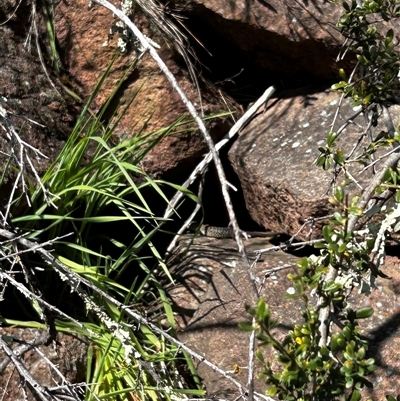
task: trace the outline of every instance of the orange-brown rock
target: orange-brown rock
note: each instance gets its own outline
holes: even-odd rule
[[[77,90],[85,100],[94,89],[98,80],[109,64],[117,49],[118,33],[110,39],[109,32],[116,20],[110,11],[98,5],[88,10],[88,3],[84,0],[77,0],[72,7],[66,3],[59,3],[56,8],[56,26],[63,61],[70,75],[77,84]],[[105,118],[110,118],[118,103],[123,107],[134,97],[134,101],[122,118],[116,132],[119,136],[134,135],[139,132],[148,133],[170,125],[184,114],[187,114],[187,110],[176,91],[172,87],[151,57],[147,54],[129,76],[117,93]],[[165,176],[165,173],[178,173],[182,179],[185,171],[190,175],[190,170],[202,154],[206,153],[207,148],[198,129],[166,137],[147,157],[143,166],[149,173]],[[202,96],[200,100],[198,90],[183,67],[183,62],[171,45],[155,30],[138,9],[133,16],[134,23],[149,37],[160,45],[159,54],[170,70],[187,96],[196,106],[199,113],[203,111],[205,115],[212,115],[227,109],[224,100],[218,92],[209,85],[205,85],[200,81]],[[136,57],[133,47],[128,45],[128,53],[118,57],[101,92],[96,98],[92,109],[96,113],[105,103]],[[230,116],[207,123],[209,130],[215,139],[221,138],[227,131],[231,123]],[[229,100],[233,111],[240,111],[239,107]]]

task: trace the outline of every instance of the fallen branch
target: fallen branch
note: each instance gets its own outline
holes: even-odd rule
[[[223,168],[213,141],[202,120],[191,101],[187,97],[178,84],[174,76],[169,70],[154,48],[145,37],[142,33],[124,13],[106,0],[92,0],[96,3],[112,11],[133,33],[142,45],[144,51],[148,51],[168,80],[174,89],[179,95],[182,101],[197,124],[209,148],[212,155],[220,182],[223,196],[228,213],[231,225],[234,231],[236,242],[244,264],[246,268],[252,291],[254,304],[258,301],[259,296],[255,277],[251,269],[244,245],[242,237],[234,211],[231,199],[229,193],[229,188]],[[253,380],[249,384],[248,395],[249,401],[253,401]],[[254,351],[249,362],[249,366],[253,366],[254,355]],[[254,344],[250,344],[250,348],[254,348]],[[253,373],[249,373],[250,378]],[[251,339],[255,338],[251,335]]]
[[[36,243],[21,237],[18,237],[8,230],[0,229],[0,236],[9,239],[13,239],[24,247],[35,250],[45,262],[49,263],[60,276],[63,280],[67,280],[70,286],[72,291],[76,292],[87,304],[89,302],[93,305],[90,297],[86,294],[86,290],[82,287],[83,285],[90,289],[111,303],[138,323],[148,326],[151,330],[167,339],[169,341],[185,351],[194,358],[205,364],[215,371],[223,376],[238,388],[243,395],[249,395],[249,389],[236,380],[223,370],[199,354],[194,351],[183,343],[160,328],[138,313],[131,309],[131,307],[117,300],[99,288],[89,280],[81,276],[74,272],[56,258],[48,251],[42,248]],[[255,394],[260,398],[267,401],[275,401],[271,398],[260,394]],[[116,327],[131,327],[116,322]],[[97,306],[98,310],[92,309],[95,314],[101,309]]]
[[[263,104],[265,104],[275,91],[275,88],[271,85],[263,94],[244,114],[232,127],[228,133],[214,146],[217,152],[231,140],[252,117]],[[211,150],[196,167],[193,171],[188,179],[181,185],[183,188],[187,188],[200,176],[204,175],[210,162],[213,160]],[[184,195],[182,191],[178,191],[171,200],[164,214],[164,218],[168,218],[179,201]],[[191,217],[187,220],[177,234],[182,234],[192,221],[196,213],[193,213]],[[171,253],[175,246],[179,235],[177,235],[171,242],[167,249],[166,254]],[[197,213],[198,208],[196,208]]]

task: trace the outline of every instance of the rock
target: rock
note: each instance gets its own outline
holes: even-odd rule
[[[259,113],[243,130],[229,152],[229,157],[242,185],[247,207],[251,216],[257,223],[265,228],[295,235],[308,218],[314,225],[313,220],[330,214],[333,208],[327,201],[334,176],[332,170],[326,171],[314,164],[320,153],[318,148],[326,145],[326,139],[338,107],[339,95],[335,93],[320,92],[309,95],[294,95],[290,97],[278,99],[271,104],[265,113]],[[361,113],[338,138],[337,149],[342,149],[345,155],[355,146],[363,134],[364,117]],[[363,166],[353,164],[348,170],[357,182],[349,187],[354,195],[359,195],[361,191],[368,184],[372,175],[371,168],[361,173]],[[339,116],[331,130],[336,131],[354,112],[350,106],[350,101],[346,99],[343,103]],[[395,127],[400,121],[400,107],[394,106],[390,109]],[[369,144],[364,136],[352,158],[354,159]],[[327,220],[316,221],[312,238],[320,236],[320,228]],[[311,224],[298,235],[298,239],[307,239]],[[372,130],[375,135],[379,134],[382,124]],[[341,175],[336,183],[340,184],[345,176]]]
[[[181,307],[176,309],[179,315],[186,314],[186,320],[190,323],[183,323],[184,331],[179,334],[179,339],[245,386],[247,382],[248,350],[249,333],[242,331],[238,328],[238,322],[249,321],[249,317],[245,311],[245,305],[254,303],[246,269],[243,265],[240,256],[234,250],[236,246],[233,240],[201,237],[195,239],[188,253],[184,250],[189,240],[182,241],[177,249],[173,274],[181,280],[170,292],[174,302]],[[376,286],[369,295],[360,295],[354,290],[349,300],[350,306],[355,310],[368,306],[374,307],[375,313],[371,318],[359,320],[361,334],[370,340],[368,356],[375,358],[378,370],[367,378],[374,383],[374,391],[363,388],[363,395],[375,401],[381,401],[387,393],[395,396],[400,393],[399,379],[400,371],[400,356],[398,350],[400,338],[398,298],[400,290],[400,276],[398,272],[399,261],[397,257],[388,257],[385,266],[381,269],[391,279],[380,278],[376,279]],[[262,296],[271,309],[271,317],[278,320],[280,324],[273,333],[281,341],[295,325],[302,322],[301,312],[302,304],[301,299],[286,299],[285,296],[292,284],[286,274],[296,272],[295,264],[298,258],[292,255],[280,251],[264,254],[252,271],[256,275]],[[196,360],[196,367],[206,389],[208,398],[227,399],[234,399],[240,395],[238,388],[206,365]],[[245,242],[250,259],[254,261],[254,251],[271,246],[262,238],[254,238]],[[263,349],[264,358],[276,368],[275,353],[270,346]],[[266,386],[262,380],[256,378],[255,383],[256,392],[264,393]],[[268,274],[268,270],[282,267],[282,270]],[[256,372],[260,371],[261,365],[257,361]],[[315,297],[309,296],[312,303],[316,302]]]
[[[23,139],[28,138],[31,145],[44,151],[50,159],[35,164],[40,176],[59,152],[85,102],[92,93],[98,81],[110,63],[117,49],[118,33],[110,39],[109,32],[116,21],[110,11],[98,5],[88,10],[88,2],[82,1],[74,2],[74,7],[62,2],[56,5],[54,11],[54,22],[60,59],[60,73],[57,77],[48,59],[45,24],[41,9],[37,9],[37,20],[44,61],[55,88],[49,83],[36,51],[35,39],[32,35],[28,46],[24,46],[30,25],[28,18],[31,12],[30,1],[19,7],[9,0],[0,13],[4,20],[13,15],[1,32],[3,60],[0,56],[1,85],[0,96],[5,96],[0,103],[11,113],[18,126],[24,124]],[[122,109],[135,97],[133,104],[128,109],[115,132],[117,138],[156,131],[170,125],[187,113],[187,109],[151,57],[147,54],[138,67],[132,71],[119,89],[103,117],[105,123],[110,120],[120,104]],[[175,135],[169,135],[148,154],[141,167],[156,177],[163,176],[180,182],[208,149],[195,125],[191,123],[176,129]],[[189,98],[193,101],[198,111],[208,116],[219,113],[228,108],[234,112],[241,112],[241,107],[227,96],[222,97],[210,83],[199,80],[202,97],[182,65],[181,57],[150,24],[140,12],[135,12],[135,22],[146,34],[162,45],[160,54]],[[105,103],[136,58],[133,48],[128,46],[128,53],[117,58],[109,76],[92,104],[91,110],[95,115]],[[206,122],[215,141],[224,136],[232,123],[230,115]],[[83,101],[77,101],[66,94],[65,87]],[[26,117],[46,127],[44,128],[28,121]]]
[[[185,328],[197,310],[202,299],[207,291],[208,285],[212,279],[213,275],[225,267],[231,268],[236,267],[238,263],[237,248],[236,243],[230,239],[217,239],[209,237],[198,237],[192,242],[191,236],[183,236],[179,242],[168,262],[172,276],[173,275],[175,283],[173,284],[165,282],[166,287],[174,303],[174,307],[178,314],[178,324],[181,330]],[[265,239],[260,242],[264,245],[268,243]],[[256,239],[251,239],[252,244]]]
[[[178,321],[183,332],[179,335],[179,339],[222,369],[230,372],[233,377],[245,386],[247,381],[248,345],[249,334],[238,329],[238,322],[249,321],[249,317],[245,310],[245,304],[253,305],[254,301],[246,270],[236,249],[236,243],[230,239],[220,239],[200,237],[195,239],[189,251],[185,253],[185,244],[188,245],[188,240],[183,240],[177,250],[178,254],[171,270],[177,283],[169,292],[179,316]],[[299,307],[294,301],[282,302],[282,298],[290,282],[285,278],[288,273],[294,271],[293,267],[297,257],[279,251],[262,255],[258,265],[254,266],[253,271],[259,281],[257,286],[264,287],[261,294],[268,297],[275,318],[285,317],[285,325],[292,317],[298,319]],[[204,364],[194,361],[207,391],[207,397],[215,397],[225,399],[234,399],[239,393],[229,380],[222,377]],[[272,245],[264,238],[252,238],[245,241],[247,253],[252,263],[255,259],[255,251]],[[267,280],[264,274],[270,269],[280,267],[284,270],[272,274]],[[262,392],[266,389],[261,380],[256,380],[257,391]],[[238,376],[233,372],[235,364],[242,368],[242,373]],[[284,324],[279,330],[281,337],[288,330]],[[182,317],[187,321],[182,323]]]
[[[237,84],[230,87],[233,92],[245,93],[250,90],[261,91],[273,83],[282,82],[284,87],[320,81],[329,81],[337,79],[337,69],[336,58],[343,40],[336,23],[343,10],[341,6],[328,1],[312,1],[302,0],[294,2],[289,0],[247,1],[242,0],[227,2],[216,0],[176,0],[165,2],[171,9],[179,9],[188,18],[184,22],[212,56],[209,56],[199,48],[202,62],[216,74],[228,86],[232,81]],[[241,88],[242,84],[246,89]]]
[[[57,342],[49,345],[41,345],[37,348],[56,366],[66,379],[71,384],[84,382],[86,377],[86,365],[87,343],[84,339],[65,334],[59,333],[57,336]],[[0,394],[4,400],[23,401],[27,400],[32,401],[36,400],[31,391],[26,384],[23,384],[19,375],[13,364],[9,363],[5,369],[0,375]],[[33,349],[22,354],[21,358],[22,362],[36,381],[43,386],[54,387],[58,384],[65,385],[59,376],[50,367],[42,356]],[[30,343],[39,338],[45,331],[27,328],[17,328],[9,327],[0,329],[1,336],[8,336],[25,342]],[[16,352],[22,345],[16,341],[8,345]],[[0,351],[0,365],[8,358]],[[25,390],[27,397],[23,396]]]
[[[62,2],[57,4],[55,14],[57,32],[63,61],[73,81],[77,83],[76,88],[83,98],[88,98],[102,74],[109,64],[117,49],[118,33],[110,39],[109,34],[111,28],[117,21],[109,10],[97,5],[88,10],[88,1],[81,0],[74,2],[74,7]],[[147,54],[130,74],[116,95],[104,119],[109,119],[119,103],[124,107],[134,96],[134,101],[122,118],[115,132],[120,137],[153,132],[170,125],[183,115],[188,114],[187,109],[176,92],[151,57]],[[168,136],[152,150],[143,163],[143,168],[149,173],[156,176],[187,178],[183,171],[188,172],[208,149],[198,129],[185,130],[180,127],[177,134]],[[216,114],[227,108],[224,100],[228,102],[232,111],[241,112],[240,107],[228,97],[222,98],[212,85],[199,80],[202,96],[200,100],[198,90],[181,64],[181,58],[160,33],[149,23],[138,8],[133,15],[134,23],[149,37],[161,46],[159,54],[170,70],[187,96],[195,105],[199,114],[203,111],[206,116]],[[115,89],[116,84],[124,75],[137,56],[129,45],[127,53],[118,57],[100,93],[94,101],[92,109],[96,114]],[[232,123],[229,116],[207,122],[207,126],[215,141],[224,136]]]

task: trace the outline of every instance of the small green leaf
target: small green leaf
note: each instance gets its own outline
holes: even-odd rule
[[[271,386],[271,388],[270,386],[266,392],[267,397],[268,396],[272,396],[272,397],[276,395],[278,390],[277,387],[273,386]]]
[[[369,94],[363,98],[363,102],[362,100],[363,105],[366,105],[370,104],[373,94],[371,93]]]
[[[336,334],[332,336],[331,343],[331,349],[334,353],[338,348],[339,346],[338,344],[338,340],[340,337]]]
[[[334,159],[337,164],[342,165],[344,164],[344,154],[342,150],[340,149],[338,149],[336,153],[334,155]]]
[[[351,13],[347,13],[343,15],[342,15],[339,20],[339,24],[338,22],[339,27],[345,26],[350,18]]]
[[[262,351],[259,349],[257,349],[256,352],[256,356],[259,361],[263,363],[265,363],[264,357]]]
[[[349,401],[359,401],[361,398],[361,394],[358,390],[354,390],[352,395]]]
[[[331,147],[332,146],[334,142],[337,137],[335,132],[331,131],[330,131],[327,136],[327,143],[328,147]]]
[[[341,284],[339,283],[334,282],[327,285],[324,287],[324,291],[328,292],[332,292],[333,293],[337,291],[341,288]]]
[[[256,319],[259,321],[261,321],[269,317],[269,312],[266,306],[265,302],[263,298],[260,298],[257,305],[256,312]]]
[[[365,358],[366,352],[366,351],[364,347],[362,347],[357,351],[356,355],[359,360],[361,360]]]
[[[393,170],[391,170],[391,179],[394,184],[398,183],[397,182],[397,173]]]
[[[393,171],[391,168],[388,168],[385,172],[383,176],[383,181],[389,182],[391,180]]]
[[[350,341],[352,335],[351,330],[349,326],[345,326],[342,331],[343,331],[343,333],[347,340]]]
[[[333,231],[331,227],[327,225],[325,227],[324,225],[322,232],[323,232],[323,236],[326,242],[330,242],[331,240],[331,236]]]
[[[392,41],[394,36],[394,32],[393,29],[389,29],[389,30],[386,35],[385,40],[385,46],[387,49],[389,45]]]
[[[355,108],[356,107],[360,106],[362,103],[362,101],[360,100],[355,100],[351,105],[351,107]]]
[[[319,156],[317,160],[316,165],[319,167],[324,165],[326,160],[326,157],[322,155],[323,156]]]
[[[240,322],[238,325],[241,330],[251,332],[249,331],[254,331],[255,328],[254,328],[252,324],[244,322]]]
[[[336,90],[346,87],[349,84],[345,81],[340,81],[339,83],[335,84],[334,83],[331,87],[331,89]]]
[[[365,65],[369,64],[369,63],[365,56],[361,55],[358,55],[356,56],[358,60],[361,64]]]
[[[344,350],[346,347],[347,342],[346,341],[343,337],[339,337],[338,339],[337,337],[337,344],[340,349]]]
[[[337,222],[341,223],[343,219],[343,215],[339,212],[334,212],[333,216]]]
[[[310,370],[314,370],[316,369],[318,365],[316,361],[314,360],[312,360],[307,363],[306,364],[306,368]]]
[[[374,311],[375,310],[371,307],[365,307],[367,308],[363,308],[356,311],[356,317],[357,319],[361,319],[368,318],[373,315]]]
[[[323,168],[325,171],[329,170],[332,162],[330,158],[326,158],[324,163]]]
[[[331,197],[329,197],[328,200],[328,202],[334,206],[338,206],[339,204],[339,203],[335,198]]]
[[[334,195],[336,199],[337,199],[339,203],[342,203],[344,198],[344,191],[342,187],[340,186],[336,186],[334,190]]]
[[[347,209],[350,214],[358,216],[362,216],[363,214],[363,210],[358,207],[354,206],[352,206]]]

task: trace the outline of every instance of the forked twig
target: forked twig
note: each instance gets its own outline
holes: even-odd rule
[[[246,268],[252,291],[254,303],[258,301],[258,291],[255,277],[251,269],[242,238],[229,193],[229,188],[223,168],[213,141],[203,121],[197,112],[192,102],[187,97],[178,84],[175,78],[158,54],[154,48],[144,36],[142,33],[124,13],[106,0],[92,0],[96,3],[105,7],[114,13],[133,33],[138,39],[144,50],[148,51],[168,80],[174,89],[179,95],[182,101],[197,124],[209,148],[212,155],[220,182],[223,196],[233,230],[235,239],[244,264]],[[253,401],[253,380],[249,384],[248,395],[249,401]],[[254,359],[254,353],[252,353],[250,358]],[[251,343],[250,348],[255,347]],[[249,366],[253,366],[250,360]]]
[[[400,159],[400,147],[397,147],[394,153],[389,156],[380,166],[381,170],[375,175],[367,187],[366,187],[357,203],[357,207],[364,211],[367,207],[368,204],[375,194],[375,190],[382,182],[387,169],[395,167]],[[328,337],[330,306],[328,306],[321,308],[319,314],[319,330],[321,337],[319,343],[320,347],[325,347],[327,345]],[[348,219],[347,232],[354,232],[357,228],[357,223],[360,218],[361,217],[354,214],[350,214]],[[335,267],[331,266],[328,271],[324,279],[325,282],[334,281],[338,274],[338,271]],[[389,137],[394,135],[394,126],[389,114],[386,118],[390,120],[386,122]]]
[[[219,152],[222,147],[229,142],[252,117],[263,104],[265,104],[275,91],[275,87],[270,86],[263,94],[244,114],[232,127],[228,133],[215,146],[216,151]],[[205,171],[207,170],[208,166],[212,159],[212,154],[211,151],[205,155],[202,161],[198,164],[189,177],[181,186],[184,188],[188,188],[200,176],[204,175]],[[164,214],[164,218],[168,218],[179,201],[184,196],[182,191],[177,191],[173,198],[169,203],[167,208]],[[178,234],[181,234],[194,218],[199,208],[196,206],[196,213],[192,213],[189,219],[179,231]],[[167,250],[169,254],[175,246],[177,238],[174,238]]]
[[[56,258],[48,251],[41,247],[36,243],[21,237],[17,237],[14,233],[0,228],[0,236],[9,239],[13,239],[24,247],[31,249],[35,249],[45,262],[49,263],[60,276],[70,284],[72,290],[76,292],[87,304],[89,303],[98,310],[91,309],[103,320],[107,318],[106,324],[112,324],[116,334],[124,325],[116,322],[112,323],[109,319],[91,299],[87,294],[86,290],[83,286],[91,290],[112,304],[131,318],[138,324],[143,324],[148,326],[151,330],[160,335],[190,354],[194,358],[202,362],[215,371],[223,376],[239,389],[242,394],[249,396],[249,389],[244,386],[232,377],[226,372],[184,344],[161,328],[133,310],[130,306],[119,301],[97,286],[83,276],[80,276],[65,265]],[[271,398],[260,394],[255,394],[260,398],[266,401],[275,401]],[[67,316],[67,319],[74,320]]]

